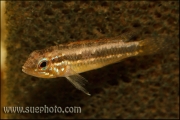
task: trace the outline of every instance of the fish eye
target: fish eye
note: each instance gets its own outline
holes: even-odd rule
[[[45,59],[43,59],[39,62],[38,67],[39,68],[43,70],[45,70],[46,69],[48,65],[48,61]]]
[[[40,65],[41,69],[42,67],[46,67],[46,63],[47,65],[46,61],[43,61]]]

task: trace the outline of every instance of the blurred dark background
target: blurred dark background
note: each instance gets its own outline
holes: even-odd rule
[[[59,118],[63,119],[68,118],[151,118],[179,118],[179,35],[179,1],[118,1],[61,1],[8,1],[6,4],[7,25],[8,35],[6,40],[7,52],[6,64],[7,68],[6,74],[7,100],[7,106],[52,106],[57,105],[63,108],[69,106],[80,106],[82,109],[82,113],[56,114],[7,114],[7,118]],[[173,38],[169,41],[173,43],[168,50],[158,54],[146,56],[135,57],[126,59],[121,62],[96,70],[80,74],[85,77],[89,82],[87,89],[93,96],[88,96],[78,90],[64,78],[48,79],[44,79],[38,78],[25,74],[21,71],[21,67],[32,51],[63,43],[74,41],[89,39],[95,39],[107,37],[115,37],[127,32],[130,32],[134,30],[142,30],[137,39],[141,38],[146,34],[166,34]]]

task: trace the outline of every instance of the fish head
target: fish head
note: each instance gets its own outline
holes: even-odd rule
[[[30,75],[37,77],[44,78],[55,78],[56,76],[54,72],[54,70],[52,70],[53,65],[52,64],[51,57],[49,55],[51,54],[48,52],[40,50],[35,50],[37,51],[32,52],[29,57],[26,61],[22,67],[22,71],[27,74]]]

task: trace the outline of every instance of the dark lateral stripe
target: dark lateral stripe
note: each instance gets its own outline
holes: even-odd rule
[[[70,54],[63,56],[63,60],[74,61],[80,60],[84,60],[94,58],[94,59],[99,58],[107,58],[107,56],[110,56],[122,54],[123,56],[123,54],[132,53],[136,51],[137,50],[137,46],[136,45],[132,45],[128,47],[127,46],[123,46],[119,48],[115,47],[113,47],[109,49],[105,48],[101,49],[97,49],[93,54],[92,50],[84,51],[83,50],[81,54],[77,54],[76,52],[73,52]]]

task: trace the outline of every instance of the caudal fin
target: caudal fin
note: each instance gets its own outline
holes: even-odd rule
[[[140,41],[139,48],[139,55],[145,55],[152,54],[165,51],[166,50],[167,50],[170,45],[171,41],[171,38],[165,35],[160,35],[156,36],[150,36],[148,37],[144,40]]]

